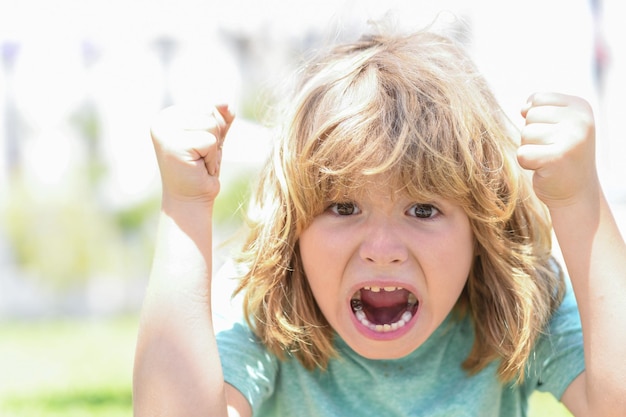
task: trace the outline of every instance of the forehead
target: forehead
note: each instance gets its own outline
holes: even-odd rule
[[[381,173],[372,175],[362,175],[352,179],[334,184],[326,190],[326,197],[328,200],[339,201],[346,199],[351,200],[375,200],[396,201],[406,199],[418,201],[430,201],[444,199],[443,195],[419,189],[417,184],[408,184],[403,182],[399,174],[389,173]]]

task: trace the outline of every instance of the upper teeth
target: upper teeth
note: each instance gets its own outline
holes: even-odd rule
[[[369,291],[375,292],[377,293],[381,291],[381,289],[386,292],[390,292],[403,289],[403,287],[387,286],[383,287],[375,286],[367,286],[362,289]],[[413,293],[409,292],[408,299],[408,304],[417,304],[417,299]],[[353,295],[352,300],[361,300],[361,291],[358,291]]]
[[[369,291],[376,292],[380,292],[382,288],[385,292],[390,292],[403,289],[403,287],[389,286],[379,287],[381,286],[365,286],[364,289]]]

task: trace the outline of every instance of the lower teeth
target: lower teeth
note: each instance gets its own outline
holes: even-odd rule
[[[409,293],[407,303],[406,310],[401,316],[399,320],[393,323],[385,324],[376,324],[369,321],[365,313],[360,291],[354,295],[351,301],[351,307],[358,321],[363,325],[373,331],[380,333],[385,333],[395,331],[404,326],[412,319],[413,315],[412,311],[414,311],[416,306],[418,303],[414,294]]]
[[[400,319],[396,322],[389,324],[376,324],[372,323],[367,320],[366,316],[362,309],[355,309],[355,315],[359,322],[373,331],[380,333],[384,333],[393,331],[397,330],[405,325],[410,321],[413,316],[410,311],[405,311],[402,315]]]
[[[356,312],[358,311],[362,311],[363,307],[361,300],[357,299],[352,299],[351,301],[351,305],[352,309]]]

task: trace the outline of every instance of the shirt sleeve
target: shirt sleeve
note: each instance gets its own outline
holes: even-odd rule
[[[564,392],[574,379],[585,370],[582,330],[579,313],[573,291],[568,283],[567,290],[562,303],[553,315],[545,332],[540,338],[530,359],[526,382],[531,390],[537,390],[551,393],[560,400]]]
[[[217,336],[217,341],[225,382],[233,386],[244,395],[255,412],[265,400],[273,394],[278,367],[278,360],[274,355],[270,354],[245,323],[235,323],[231,328],[220,332]]]

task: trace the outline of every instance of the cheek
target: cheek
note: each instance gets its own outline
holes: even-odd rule
[[[441,283],[441,290],[452,296],[461,291],[466,282],[474,260],[475,244],[473,235],[468,226],[460,228],[463,233],[459,233],[459,228],[455,233],[444,236],[438,240],[436,245],[426,258],[432,259],[430,265],[437,270],[431,275],[439,277],[437,281]]]
[[[303,231],[299,239],[299,248],[302,267],[307,281],[317,303],[325,315],[341,304],[340,288],[342,284],[342,277],[350,258],[349,242],[336,231],[332,231],[324,225],[314,223]]]
[[[319,228],[314,227],[310,227],[301,234],[299,241],[300,258],[305,275],[311,287],[315,293],[318,286],[323,285],[323,281],[328,278],[328,271],[333,259],[331,247],[331,242],[324,238],[324,234],[320,232]]]
[[[327,271],[338,267],[344,262],[349,251],[349,238],[346,234],[327,224],[321,219],[316,219],[310,226],[301,233],[299,240],[299,244],[300,254],[305,271],[311,275],[320,275],[313,273],[317,271]]]

